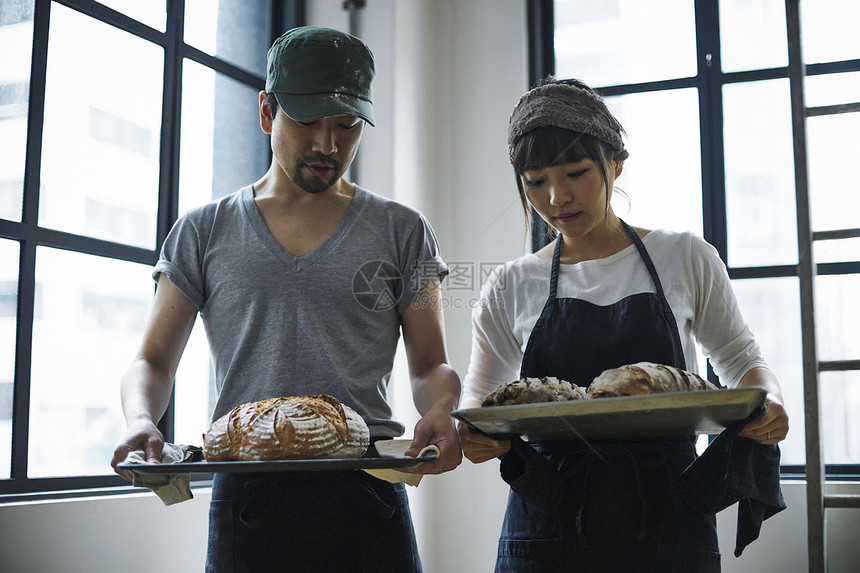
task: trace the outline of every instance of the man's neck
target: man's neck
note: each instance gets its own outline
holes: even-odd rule
[[[253,185],[255,200],[272,199],[292,204],[314,204],[327,201],[336,198],[350,200],[355,194],[355,185],[342,177],[326,190],[318,193],[311,193],[299,187],[285,174],[273,165],[268,172]]]

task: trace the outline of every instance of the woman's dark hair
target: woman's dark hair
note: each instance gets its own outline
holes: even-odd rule
[[[511,159],[521,202],[527,222],[530,222],[531,208],[526,196],[521,177],[526,171],[557,166],[589,159],[595,162],[601,173],[604,183],[607,179],[607,169],[611,162],[619,158],[617,152],[608,144],[593,136],[558,127],[550,126],[536,128],[528,132],[515,144]],[[571,85],[595,93],[594,90],[579,80],[573,79],[556,80],[552,75],[541,81],[540,86],[551,84],[560,84]],[[550,237],[555,237],[555,230],[549,227]],[[607,195],[607,209],[610,200]]]

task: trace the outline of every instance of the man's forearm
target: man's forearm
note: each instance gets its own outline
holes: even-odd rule
[[[438,407],[448,412],[456,409],[459,402],[461,387],[459,378],[455,371],[446,363],[441,363],[427,372],[412,378],[413,397],[414,403],[419,413],[423,416],[433,408]]]
[[[172,388],[172,382],[167,375],[159,372],[143,360],[138,359],[130,366],[123,377],[121,385],[121,400],[123,412],[127,422],[138,419],[151,419],[155,424],[162,417],[168,406]]]

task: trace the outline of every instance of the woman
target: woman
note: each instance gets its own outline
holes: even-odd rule
[[[499,267],[488,280],[473,316],[473,340],[470,367],[464,382],[463,408],[480,406],[481,397],[516,378],[554,376],[586,387],[602,370],[640,361],[650,361],[696,371],[696,343],[704,349],[725,387],[757,386],[767,388],[766,413],[744,426],[739,435],[770,446],[784,439],[789,428],[778,381],[770,371],[740,313],[725,268],[714,249],[696,235],[630,227],[615,214],[609,202],[628,155],[622,140],[622,128],[593,89],[576,80],[557,81],[551,78],[522,97],[510,117],[508,143],[523,208],[533,207],[558,238],[544,248]],[[512,486],[499,546],[496,571],[720,571],[715,517],[702,520],[671,495],[671,484],[696,457],[694,437],[525,443],[520,440],[495,440],[460,426],[463,453],[476,464],[500,456],[502,477]],[[526,476],[549,472],[540,489],[522,487]]]

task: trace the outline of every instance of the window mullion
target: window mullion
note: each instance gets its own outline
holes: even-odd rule
[[[166,40],[164,47],[165,53],[160,162],[160,174],[156,240],[158,245],[162,244],[178,215],[180,143],[181,139],[181,114],[183,61],[182,57],[185,2],[181,0],[168,0],[167,5]],[[174,441],[175,393],[172,393],[166,411],[157,425],[167,441]]]
[[[702,196],[704,238],[718,250],[722,259],[727,262],[727,225],[722,100],[722,79],[720,50],[719,8],[717,0],[707,0],[695,3],[698,71],[697,82],[699,101],[702,178]]]
[[[22,218],[26,238],[20,240],[17,322],[13,392],[12,433],[10,475],[14,483],[25,481],[27,477],[29,442],[30,398],[30,388],[35,289],[35,257],[38,234],[26,231],[35,229],[38,219],[42,141],[46,80],[46,68],[51,4],[50,0],[37,0],[34,7],[33,44],[29,91],[27,141]]]
[[[178,215],[178,194],[180,145],[182,80],[183,65],[181,56],[182,52],[181,47],[183,35],[182,28],[184,24],[184,0],[168,0],[167,6],[168,10],[166,31],[162,117],[160,162],[159,200],[156,237],[158,246],[162,243]]]
[[[555,50],[554,37],[555,33],[554,0],[529,0],[527,7],[527,17],[529,34],[528,45],[528,60],[529,88],[535,87],[546,76],[555,73]],[[530,209],[531,248],[534,253],[548,243],[548,225],[534,210]]]
[[[306,16],[307,11],[306,0],[273,0],[271,7],[271,23],[272,21],[271,31],[270,44],[274,42],[280,35],[290,29],[308,24]]]

